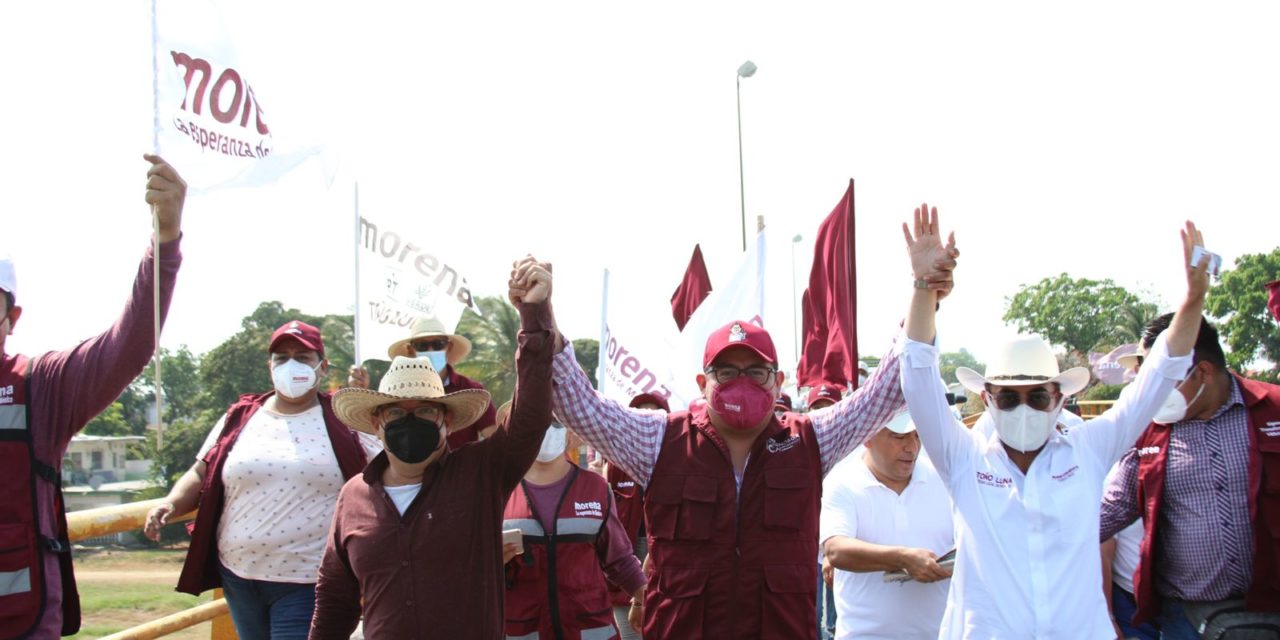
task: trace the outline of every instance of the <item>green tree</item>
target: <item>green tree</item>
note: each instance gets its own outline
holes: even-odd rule
[[[457,370],[463,375],[474,379],[483,384],[491,395],[495,405],[501,405],[513,397],[516,379],[515,358],[520,321],[519,312],[502,297],[480,297],[476,301],[483,314],[483,318],[469,310],[465,310],[457,328],[458,333],[467,337],[472,341],[473,349],[468,358],[457,365]]]
[[[105,436],[126,436],[134,434],[131,426],[125,418],[123,406],[120,401],[115,401],[88,423],[83,431],[86,435]]]
[[[1121,327],[1132,326],[1127,317],[1154,317],[1157,307],[1109,280],[1073,279],[1064,272],[1056,277],[1043,279],[1034,285],[1026,286],[1006,301],[1005,322],[1012,322],[1019,332],[1040,334],[1051,343],[1065,347],[1076,358],[1086,360],[1089,352],[1105,345],[1114,345],[1132,340],[1131,332]]]
[[[593,387],[599,388],[596,376],[596,371],[599,365],[599,340],[588,338],[582,338],[571,341],[576,359],[580,366],[587,375]]]
[[[1260,358],[1264,358],[1274,364],[1268,378],[1280,377],[1280,333],[1266,306],[1268,295],[1264,285],[1280,276],[1280,247],[1267,254],[1246,254],[1238,258],[1233,269],[1222,272],[1219,282],[1209,290],[1206,303],[1206,311],[1218,321],[1219,332],[1228,350],[1227,359],[1232,368],[1244,371],[1249,364]]]
[[[975,356],[962,347],[959,352],[949,352],[940,354],[940,370],[943,381],[948,385],[958,382],[954,371],[959,367],[967,367],[976,371],[981,372],[985,369],[985,365],[977,360]]]
[[[211,409],[202,411],[191,417],[183,418],[165,426],[163,448],[157,450],[155,430],[149,431],[145,445],[146,456],[152,460],[151,474],[153,479],[166,493],[195,461],[198,451],[211,430],[223,413],[224,409],[218,410]]]

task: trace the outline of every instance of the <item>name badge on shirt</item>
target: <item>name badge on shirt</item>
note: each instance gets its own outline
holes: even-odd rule
[[[769,440],[766,444],[766,450],[770,453],[777,453],[789,450],[800,443],[800,436],[793,436],[781,442],[774,440]]]
[[[1062,482],[1074,476],[1079,468],[1078,465],[1074,465],[1063,472],[1059,474],[1051,475],[1051,478],[1056,481]]]
[[[1261,431],[1266,435],[1270,437],[1275,437],[1280,436],[1280,422],[1267,422],[1265,426],[1262,427]]]
[[[1007,489],[1013,487],[1013,481],[1012,477],[1006,476],[1000,476],[990,473],[977,470],[976,475],[978,483],[984,485],[998,488]]]
[[[1149,446],[1138,449],[1138,456],[1149,456],[1159,454],[1160,448],[1156,446]]]

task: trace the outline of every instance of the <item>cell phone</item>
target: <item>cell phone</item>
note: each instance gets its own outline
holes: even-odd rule
[[[1209,251],[1198,245],[1193,248],[1193,254],[1191,258],[1189,266],[1196,267],[1206,255],[1209,256],[1208,274],[1216,277],[1219,275],[1221,263],[1221,256]]]
[[[508,529],[502,531],[502,540],[503,544],[514,544],[518,546],[521,552],[523,552],[523,532],[519,529]]]

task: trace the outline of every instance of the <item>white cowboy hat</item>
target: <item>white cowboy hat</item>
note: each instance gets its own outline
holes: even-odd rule
[[[441,321],[433,316],[418,318],[411,326],[409,337],[394,343],[389,347],[387,352],[390,359],[394,360],[397,356],[406,356],[410,351],[406,348],[414,341],[422,338],[443,337],[450,339],[446,352],[446,359],[449,364],[456,364],[465,358],[471,350],[472,346],[470,340],[463,336],[448,333]]]
[[[988,384],[1003,386],[1037,385],[1047,383],[1057,383],[1063,396],[1075,395],[1087,385],[1090,379],[1090,372],[1085,367],[1076,367],[1060,373],[1058,364],[1048,343],[1038,336],[1020,336],[1011,339],[1002,344],[983,375],[967,367],[957,367],[956,374],[957,380],[969,390],[981,394]]]
[[[446,394],[439,376],[427,359],[397,356],[380,382],[378,391],[356,388],[342,388],[333,395],[333,408],[336,416],[350,428],[373,435],[377,431],[372,419],[373,411],[381,406],[407,400],[427,400],[446,406],[448,413],[448,431],[452,432],[471,424],[487,410],[491,400],[488,392],[480,389],[466,389]]]
[[[1124,347],[1130,347],[1129,352],[1118,356],[1115,361],[1120,366],[1127,370],[1131,370],[1139,364],[1139,358],[1143,358],[1144,355],[1136,344],[1130,345],[1122,345],[1117,351]]]

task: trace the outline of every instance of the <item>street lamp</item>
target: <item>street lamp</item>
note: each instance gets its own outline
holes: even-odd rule
[[[747,241],[745,207],[745,193],[743,163],[740,82],[742,78],[752,77],[757,70],[757,66],[749,60],[739,66],[735,79],[737,98],[738,134],[739,148],[740,172],[740,193],[743,252],[747,250]]]
[[[798,314],[797,305],[795,248],[797,244],[803,240],[802,235],[798,234],[792,238],[791,252],[792,264],[792,277],[791,281],[792,287],[793,315],[793,334],[795,335],[796,347],[796,361],[798,362],[800,356],[801,344],[801,336],[798,327],[798,322],[797,318]]]

